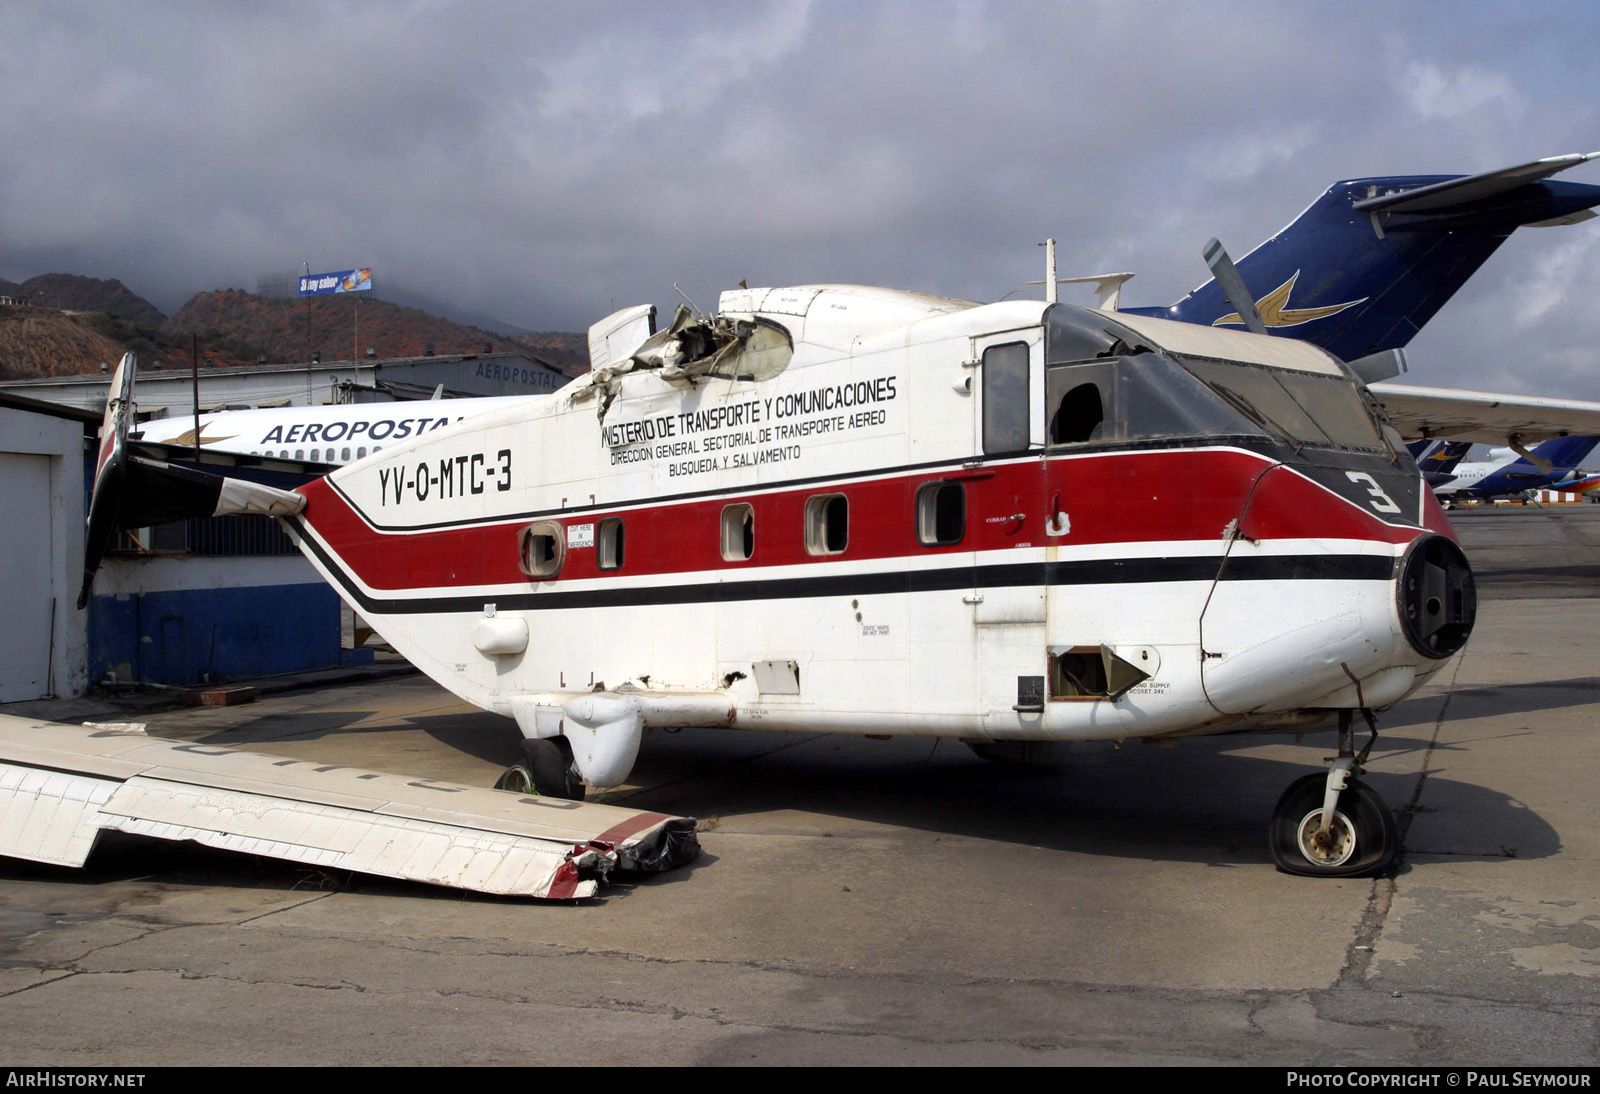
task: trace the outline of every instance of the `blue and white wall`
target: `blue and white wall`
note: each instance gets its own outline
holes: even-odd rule
[[[118,680],[182,685],[370,663],[372,651],[341,649],[340,600],[301,556],[204,557],[186,556],[108,558],[97,576],[89,611],[89,673],[98,681],[113,673]]]

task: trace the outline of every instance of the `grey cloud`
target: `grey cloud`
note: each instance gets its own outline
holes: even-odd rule
[[[706,307],[733,282],[859,281],[992,300],[1041,275],[1040,238],[1060,239],[1063,273],[1133,268],[1128,300],[1164,304],[1205,278],[1198,248],[1213,233],[1240,255],[1288,221],[1331,180],[1363,174],[1474,171],[1588,147],[1600,132],[1575,40],[1593,40],[1597,16],[1583,6],[1544,8],[1535,34],[1494,10],[1462,9],[1441,29],[1436,9],[1408,5],[777,3],[560,7],[472,4],[237,6],[12,6],[0,52],[0,277],[62,269],[121,279],[170,311],[197,289],[253,285],[256,272],[280,267],[373,264],[380,282],[534,328],[580,329],[615,306],[650,300],[670,307],[674,280]],[[1572,244],[1589,226],[1518,235],[1414,343],[1416,380],[1600,398],[1600,372],[1593,367],[1600,249]],[[1572,176],[1600,182],[1600,166]]]

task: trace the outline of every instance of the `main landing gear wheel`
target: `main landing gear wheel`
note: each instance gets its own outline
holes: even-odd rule
[[[537,793],[531,772],[523,762],[506,768],[494,785],[494,789],[503,790],[522,795],[529,795]]]
[[[1275,865],[1284,872],[1304,876],[1329,877],[1359,877],[1379,874],[1391,864],[1398,850],[1399,838],[1393,815],[1376,793],[1358,779],[1350,779],[1339,795],[1339,803],[1326,837],[1319,840],[1327,776],[1320,773],[1305,776],[1290,784],[1278,801],[1269,829],[1269,846]]]
[[[553,739],[525,738],[522,742],[524,761],[506,768],[494,788],[525,794],[535,793],[541,796],[574,800],[583,800],[586,788],[565,751]]]

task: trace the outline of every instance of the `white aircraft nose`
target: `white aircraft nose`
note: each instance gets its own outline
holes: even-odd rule
[[[1466,642],[1476,610],[1470,569],[1460,549],[1446,537],[1426,534],[1414,539],[1396,565],[1394,557],[1374,554],[1355,569],[1378,572],[1342,578],[1218,582],[1202,619],[1203,685],[1208,701],[1224,714],[1266,713],[1321,707],[1386,706],[1401,698]]]

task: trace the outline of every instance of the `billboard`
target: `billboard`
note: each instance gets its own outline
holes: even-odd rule
[[[310,296],[368,290],[372,289],[372,272],[370,267],[304,276],[299,278],[299,296]]]

